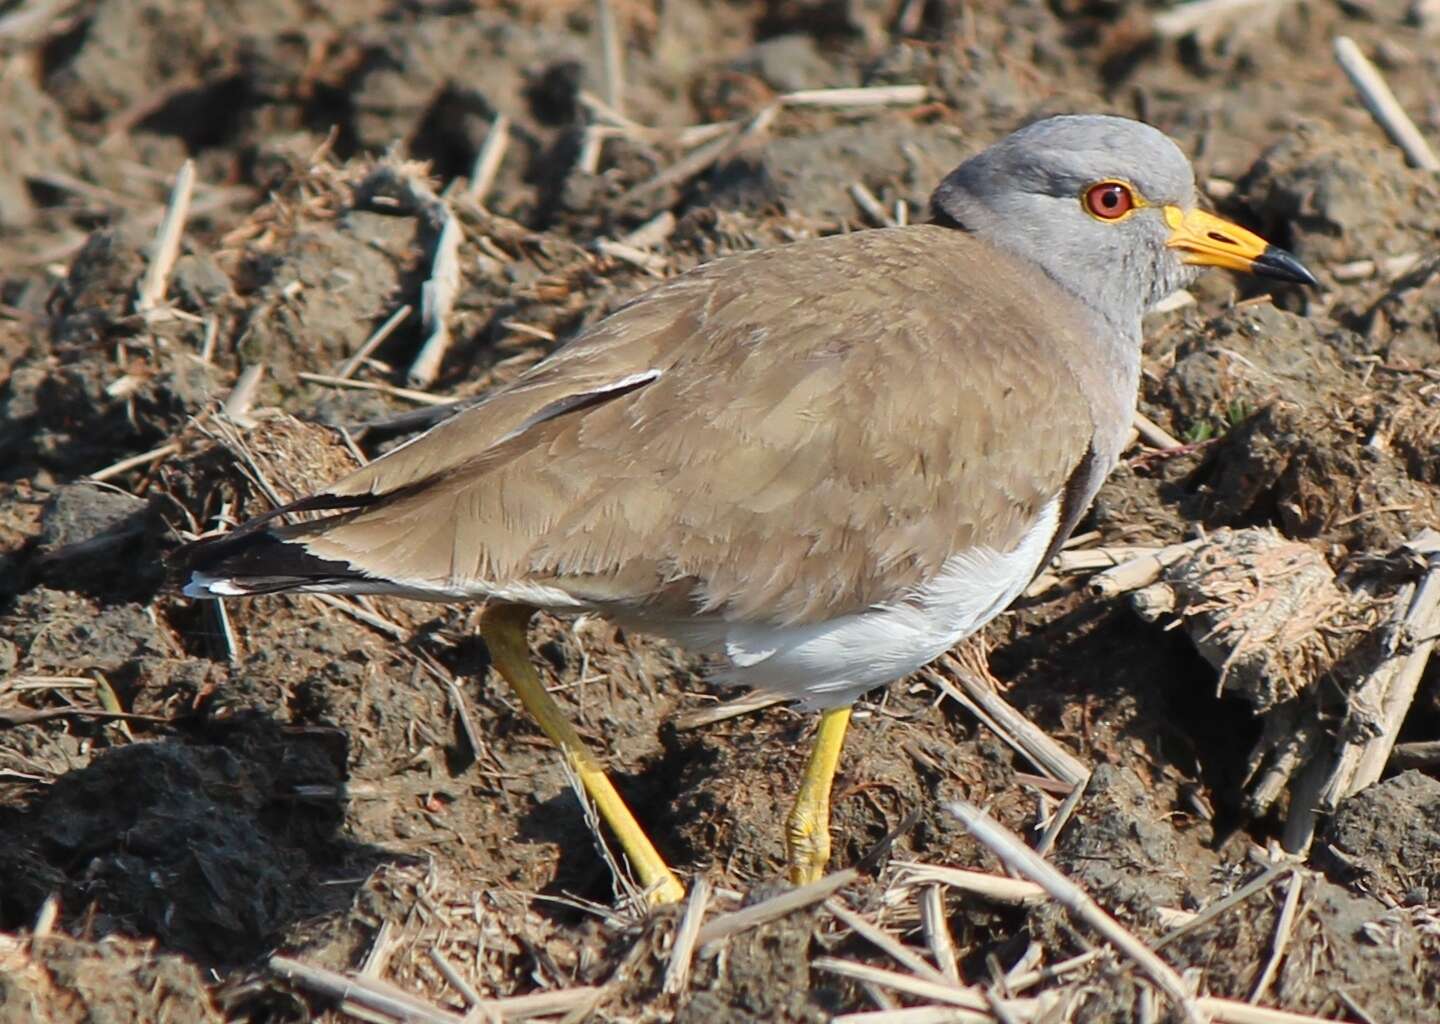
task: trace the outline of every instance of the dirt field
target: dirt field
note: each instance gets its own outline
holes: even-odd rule
[[[1177,1021],[1181,1013],[1125,955],[1099,954],[1060,977],[1020,977],[1106,944],[1052,900],[980,898],[906,863],[1001,873],[1000,861],[941,806],[966,799],[1033,843],[1075,786],[1014,750],[952,696],[966,663],[1091,774],[1048,857],[1202,994],[1358,1023],[1440,1020],[1440,755],[1440,665],[1424,669],[1382,780],[1312,820],[1297,796],[1350,734],[1364,679],[1426,638],[1384,628],[1421,582],[1425,552],[1396,553],[1440,517],[1440,177],[1407,166],[1331,57],[1335,35],[1353,36],[1431,141],[1440,145],[1440,9],[1422,0],[1254,3],[1235,11],[1126,2],[962,3],[957,0],[611,0],[611,33],[589,0],[310,4],[292,0],[0,0],[0,1022],[410,1020],[521,1019],[793,1021],[945,1003],[962,1010],[882,1020]],[[863,184],[885,217],[923,218],[929,189],[958,160],[1028,120],[1055,111],[1107,111],[1149,119],[1191,152],[1210,203],[1294,252],[1323,279],[1320,290],[1277,289],[1212,271],[1176,307],[1149,317],[1141,410],[1182,445],[1142,438],[1100,495],[1077,550],[1174,544],[1223,527],[1277,529],[1289,567],[1310,559],[1324,612],[1291,613],[1262,658],[1215,668],[1202,633],[1057,571],[951,664],[869,697],[852,731],[834,798],[834,867],[864,870],[834,896],[701,949],[684,984],[670,980],[682,910],[639,914],[618,888],[553,752],[490,669],[471,608],[281,597],[217,607],[178,597],[163,560],[184,539],[307,492],[515,374],[653,281],[730,251],[875,224],[851,193]],[[695,725],[727,699],[682,652],[592,620],[540,622],[533,639],[542,667],[672,865],[714,885],[707,921],[781,893],[782,827],[814,719],[779,706]],[[177,262],[156,293],[144,283],[173,180],[188,157],[196,182]],[[780,97],[839,86],[872,90],[838,107]],[[1249,568],[1234,587],[1292,592],[1285,572]],[[451,340],[432,372],[414,364],[439,322]],[[951,994],[858,975],[848,962],[901,973]],[[343,1003],[304,969],[356,974]],[[435,254],[459,239],[451,285]],[[855,913],[905,947],[884,952]]]

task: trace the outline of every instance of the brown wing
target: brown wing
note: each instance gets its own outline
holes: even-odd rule
[[[733,620],[814,621],[895,599],[936,572],[946,557],[977,544],[1007,550],[1082,462],[1094,430],[1089,405],[1056,350],[1077,351],[1058,290],[1031,268],[1015,264],[958,231],[929,226],[828,238],[723,260],[671,281],[624,308],[502,392],[329,488],[323,495],[358,496],[365,508],[274,532],[318,557],[385,579],[475,595],[539,584],[600,606],[668,606],[676,615],[699,609]]]

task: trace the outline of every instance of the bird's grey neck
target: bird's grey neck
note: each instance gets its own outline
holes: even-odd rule
[[[1141,336],[1138,316],[1128,325],[1117,324],[1085,302],[1075,301],[1067,319],[1076,328],[1057,340],[1056,352],[1080,386],[1089,404],[1095,429],[1092,446],[1107,475],[1118,460],[1133,422],[1141,371]]]

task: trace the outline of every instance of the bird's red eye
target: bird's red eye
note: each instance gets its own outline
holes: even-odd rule
[[[1084,193],[1083,200],[1088,212],[1100,219],[1112,220],[1120,218],[1132,210],[1135,205],[1134,195],[1130,188],[1124,184],[1116,182],[1103,182],[1090,186]]]

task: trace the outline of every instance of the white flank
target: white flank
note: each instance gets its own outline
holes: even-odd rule
[[[907,675],[931,661],[998,615],[1021,593],[1035,575],[1058,527],[1059,500],[1049,502],[1015,548],[1005,553],[979,547],[949,557],[938,574],[902,601],[816,624],[787,627],[733,624],[717,635],[732,665],[718,676],[722,680],[796,698],[815,708],[848,704],[865,691]]]

